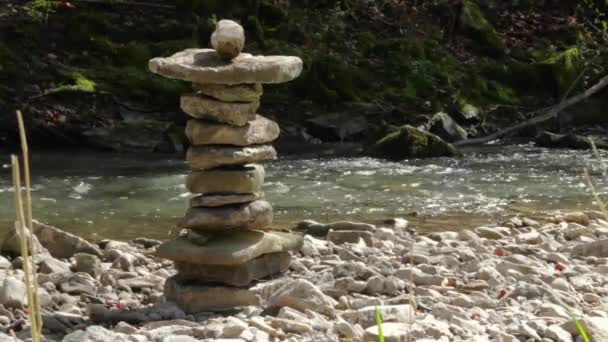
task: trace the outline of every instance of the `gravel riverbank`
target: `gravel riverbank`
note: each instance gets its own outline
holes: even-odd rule
[[[324,224],[306,220],[295,225],[294,230],[305,234],[303,247],[293,254],[290,269],[278,278],[259,281],[250,291],[262,305],[245,307],[228,312],[187,314],[174,304],[163,300],[164,281],[176,273],[172,263],[154,256],[153,251],[161,242],[144,238],[126,242],[106,240],[92,243],[44,224],[35,224],[34,231],[41,245],[37,256],[39,291],[46,341],[147,341],[170,342],[185,341],[378,341],[374,314],[376,307],[382,313],[385,341],[475,341],[580,341],[571,315],[579,317],[593,341],[608,341],[608,221],[602,213],[589,211],[556,215],[541,222],[516,217],[495,225],[438,233],[418,234],[403,219],[393,219],[380,226],[349,222]],[[22,258],[16,255],[16,241],[9,238],[2,246],[0,261],[0,341],[28,340],[29,334]],[[236,291],[221,294],[229,301]]]

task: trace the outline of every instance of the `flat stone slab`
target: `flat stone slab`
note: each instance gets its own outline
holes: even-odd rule
[[[190,199],[190,207],[212,207],[228,205],[233,204],[239,204],[252,202],[263,198],[263,193],[259,192],[260,193],[255,193],[233,194],[229,193],[215,194],[206,194],[197,196]]]
[[[211,84],[204,84],[194,83],[193,88],[203,94],[224,102],[258,102],[263,93],[263,88],[262,84],[239,84],[233,85]]]
[[[185,217],[178,223],[179,227],[193,230],[204,233],[231,230],[256,229],[261,229],[266,228],[272,224],[273,215],[272,206],[267,201],[259,200],[251,203],[216,207],[203,207],[189,208],[186,213]]]
[[[187,49],[166,58],[154,58],[150,60],[148,65],[151,72],[155,73],[168,78],[178,79],[203,84],[228,84],[283,83],[294,79],[300,75],[302,68],[302,59],[292,56],[256,56],[246,53],[241,53],[231,61],[226,61],[220,58],[219,54],[214,49]]]
[[[225,169],[198,170],[190,172],[186,179],[186,188],[192,193],[210,194],[221,193],[257,193],[261,192],[264,180],[265,172],[264,167],[258,164],[245,165],[247,166]]]
[[[276,150],[270,145],[260,145],[245,147],[219,146],[214,145],[193,146],[188,149],[186,159],[189,164],[191,169],[209,169],[221,166],[230,165],[241,165],[259,162],[265,160],[271,160],[276,158]]]
[[[202,279],[209,282],[220,283],[233,286],[245,286],[256,280],[258,280],[286,271],[289,267],[292,258],[288,252],[281,252],[279,253],[272,253],[263,255],[239,265],[201,265],[196,263],[176,261],[175,265],[179,275],[185,279],[199,280]]]
[[[254,120],[256,116],[255,114],[260,105],[259,101],[251,102],[223,102],[202,94],[187,94],[180,97],[180,107],[185,113],[194,118],[210,120],[237,126],[241,126],[246,125],[248,121]]]
[[[156,256],[174,261],[194,263],[202,265],[240,265],[265,254],[286,252],[299,249],[302,245],[303,239],[300,235],[274,231],[249,231],[228,232],[215,234],[203,244],[197,244],[184,236],[165,242],[159,246],[155,252]]]
[[[229,145],[244,146],[266,144],[271,142],[278,138],[280,131],[278,124],[274,121],[266,118],[260,115],[255,115],[255,120],[250,121],[241,126],[236,126],[224,124],[218,124],[206,121],[198,120],[192,120],[188,121],[185,132],[192,145]]]
[[[254,293],[245,288],[203,285],[183,279],[178,276],[174,276],[167,279],[164,288],[164,294],[167,300],[174,302],[186,313],[198,313],[208,311],[223,311],[246,306],[261,306],[261,298]]]

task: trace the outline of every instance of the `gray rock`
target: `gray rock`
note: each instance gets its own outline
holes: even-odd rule
[[[252,291],[261,292],[264,299],[265,297],[265,306],[269,308],[273,308],[290,307],[294,309],[302,311],[311,310],[315,312],[333,316],[336,303],[334,300],[327,296],[316,286],[307,280],[301,279],[295,279],[276,282],[269,286],[258,288],[253,288]]]
[[[214,49],[188,49],[166,58],[152,58],[148,64],[150,71],[165,77],[184,80],[204,84],[224,84],[228,85],[241,84],[270,83],[280,83],[292,80],[300,75],[302,68],[302,61],[299,57],[279,56],[255,56],[245,53],[241,53],[229,63],[223,61]]]
[[[21,254],[20,229],[18,229],[18,224],[19,223],[15,222],[6,235],[5,239],[0,246],[0,253],[7,254],[13,256],[20,256]],[[44,255],[49,253],[41,244],[38,238],[34,235],[32,241],[36,254]],[[29,230],[24,226],[25,234],[29,237],[30,235]]]
[[[25,307],[26,303],[27,288],[24,282],[14,277],[10,276],[5,278],[2,282],[0,289],[0,304],[6,307],[17,308],[21,309],[21,308]]]
[[[431,119],[429,123],[429,131],[432,133],[437,135],[443,139],[448,142],[453,142],[467,139],[468,135],[467,131],[463,128],[457,123],[446,113],[441,112],[434,115]]]
[[[604,317],[585,317],[579,320],[582,325],[592,341],[608,341],[608,318]],[[573,335],[578,336],[578,330],[573,320],[569,320],[569,321],[561,325],[561,327]]]
[[[608,238],[604,238],[606,239],[601,239],[593,242],[583,243],[575,246],[572,251],[573,255],[584,256],[608,257]]]
[[[339,231],[330,230],[327,234],[327,240],[333,243],[338,245],[346,243],[357,243],[362,240],[369,246],[373,246],[372,233],[367,231],[345,230],[337,230]]]
[[[376,309],[377,307],[382,317],[384,323],[413,323],[414,319],[414,312],[410,305],[406,304],[400,305],[386,305],[365,307],[357,310],[348,310],[343,312],[341,316],[344,320],[352,324],[358,324],[365,328],[367,328],[376,325],[375,317]]]
[[[202,94],[187,94],[180,97],[180,108],[188,115],[196,119],[202,119],[237,126],[245,126],[250,121],[255,120],[256,116],[256,112],[259,107],[259,102],[223,102]],[[186,133],[192,144],[197,144],[192,139],[192,127],[190,131],[186,130]]]
[[[78,253],[74,255],[76,263],[75,268],[76,272],[83,272],[88,274],[95,278],[101,275],[102,269],[101,263],[100,259],[96,256],[91,254],[83,253]]]
[[[249,203],[207,208],[201,207],[189,208],[184,218],[177,225],[182,228],[191,229],[200,232],[216,232],[234,230],[243,230],[264,229],[271,225],[273,216],[272,207],[268,202],[261,200]]]
[[[200,84],[194,83],[193,85],[195,90],[199,91],[204,94],[224,102],[255,102],[259,100],[263,92],[263,88],[261,84],[240,84],[232,85],[210,84]]]
[[[70,264],[56,259],[49,255],[41,258],[39,265],[39,273],[62,273],[71,271]]]
[[[255,115],[248,119],[245,123],[239,126],[234,126],[214,123],[198,120],[189,120],[185,132],[192,145],[227,145],[244,146],[266,144],[271,142],[278,138],[280,131],[279,127],[277,123],[260,115]]]
[[[71,257],[77,253],[86,253],[95,255],[99,257],[101,256],[101,250],[95,245],[75,235],[68,233],[57,228],[34,220],[33,230],[42,245],[56,258],[62,258],[66,259]]]
[[[238,265],[202,265],[197,263],[176,261],[175,266],[182,278],[195,280],[198,279],[205,279],[206,281],[219,283],[234,286],[244,286],[250,284],[252,281],[261,279],[286,271],[290,264],[291,258],[289,253],[285,252],[273,253],[263,255]]]
[[[132,342],[128,335],[111,331],[104,328],[100,326],[90,326],[83,330],[78,330],[71,333],[67,335],[63,338],[62,342],[81,342],[85,341],[89,342],[100,342],[104,341],[121,342]]]
[[[217,22],[215,31],[211,34],[211,44],[223,60],[231,60],[238,56],[241,52],[244,46],[245,40],[245,36],[243,27],[235,21],[223,19]]]
[[[191,282],[182,280],[178,277],[174,276],[166,280],[164,291],[167,300],[175,302],[182,309],[187,313],[195,313],[207,311],[219,311],[254,305],[257,306],[261,304],[261,298],[250,290],[236,287],[212,286],[199,285],[195,282]]]
[[[252,202],[263,198],[263,194],[260,192],[256,193],[240,194],[217,194],[201,195],[194,197],[190,199],[190,207],[214,207],[227,205],[232,204],[239,204]]]
[[[259,145],[258,146],[242,147],[220,146],[193,146],[188,149],[186,159],[191,169],[209,169],[221,166],[232,165],[240,165],[254,163],[265,160],[271,160],[276,158],[276,151],[271,145]]]
[[[229,233],[216,234],[203,246],[198,245],[182,237],[164,243],[156,250],[155,255],[159,257],[182,262],[196,262],[201,264],[212,265],[238,265],[258,257],[264,254],[285,252],[299,249],[302,244],[302,239],[299,235],[279,232],[243,231]]]
[[[11,266],[12,265],[10,261],[4,257],[2,256],[0,256],[0,269],[9,269]]]
[[[73,273],[75,274],[68,275],[66,279],[62,281],[59,285],[60,291],[70,294],[84,294],[92,296],[95,296],[97,292],[97,287],[98,283],[87,273]]]
[[[460,152],[451,145],[432,133],[429,133],[409,125],[404,125],[375,143],[374,148],[374,154],[381,157],[393,160],[399,160],[411,158],[419,158],[442,157],[442,156],[451,157],[459,156]]]
[[[263,185],[265,173],[263,166],[256,164],[241,166],[223,169],[218,169],[194,171],[190,172],[186,179],[186,187],[191,193],[212,194],[229,194],[234,193],[239,194],[256,193],[260,193]]]

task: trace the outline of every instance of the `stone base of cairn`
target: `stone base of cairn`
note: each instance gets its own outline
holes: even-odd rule
[[[300,248],[301,239],[298,235],[270,230],[273,214],[271,205],[263,199],[264,167],[259,162],[276,158],[276,152],[270,144],[280,135],[277,123],[257,114],[264,83],[279,83],[292,80],[300,74],[303,62],[298,58],[286,56],[255,56],[240,52],[244,42],[243,28],[234,22],[221,20],[211,38],[214,49],[188,49],[167,58],[154,58],[149,63],[150,71],[165,77],[193,82],[195,93],[181,96],[181,109],[192,118],[187,124],[186,135],[192,145],[187,154],[190,170],[186,182],[187,189],[196,196],[190,200],[190,207],[178,226],[184,230],[177,239],[161,244],[155,254],[174,261],[178,274],[167,281],[165,288],[166,299],[177,303],[188,312],[223,310],[240,306],[259,305],[258,297],[247,289],[256,281],[271,277],[287,270],[290,264],[290,251]]]

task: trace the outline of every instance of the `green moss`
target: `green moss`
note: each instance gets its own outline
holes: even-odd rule
[[[375,143],[374,147],[374,151],[376,155],[390,159],[397,160],[411,158],[425,158],[447,156],[452,157],[460,154],[453,146],[447,143],[437,136],[408,125],[404,125]]]
[[[73,84],[68,84],[57,87],[47,91],[47,94],[52,94],[64,92],[95,92],[97,85],[94,81],[86,77],[80,73],[75,72],[70,75],[71,80]]]
[[[145,45],[140,43],[131,42],[117,49],[117,59],[118,64],[123,65],[140,66],[144,65],[145,66],[152,57],[151,51],[149,47]]]
[[[551,83],[558,94],[564,94],[573,84],[577,78],[583,67],[584,62],[582,54],[579,48],[574,47],[564,51],[552,54],[541,62],[540,64],[543,68],[547,81]]]
[[[505,50],[505,46],[492,24],[486,19],[477,3],[473,0],[463,0],[460,17],[460,22],[463,27],[479,44],[477,47],[480,51],[493,55],[503,55]]]

